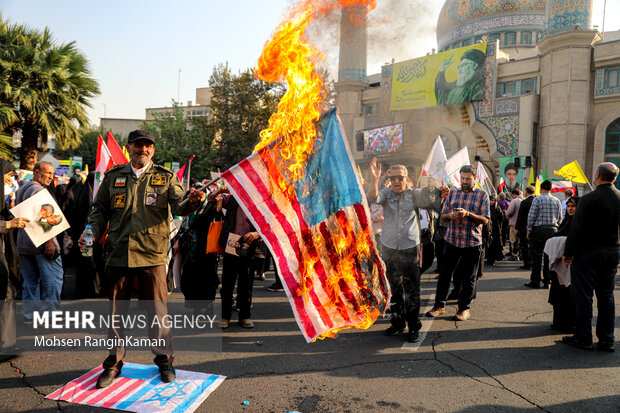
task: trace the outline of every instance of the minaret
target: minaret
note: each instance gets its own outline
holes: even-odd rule
[[[367,7],[359,6],[349,6],[342,9],[340,39],[339,67],[338,78],[338,82],[366,82],[367,58],[367,42],[368,38],[366,17],[367,13]]]
[[[548,166],[550,170],[560,167],[576,159],[585,171],[590,169],[592,165],[586,165],[586,160],[591,159],[591,154],[586,153],[587,143],[592,138],[587,136],[591,96],[593,88],[591,77],[591,62],[592,44],[600,40],[600,34],[592,28],[592,0],[547,0],[545,33],[542,40],[538,45],[541,54],[540,65],[540,101],[539,140],[537,148],[533,148],[537,161],[538,170]]]
[[[363,118],[361,114],[362,91],[367,85],[367,42],[368,38],[367,25],[367,6],[347,6],[342,9],[341,24],[338,80],[335,84],[336,92],[336,105],[353,154],[356,154],[355,133],[365,127]]]

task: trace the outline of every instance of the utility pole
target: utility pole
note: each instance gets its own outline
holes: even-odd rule
[[[181,73],[181,68],[179,68],[178,71],[178,81],[177,98],[177,103],[180,103],[180,91]]]
[[[602,27],[601,40],[604,40],[605,26],[606,8],[606,0],[604,0],[604,5],[603,18]]]

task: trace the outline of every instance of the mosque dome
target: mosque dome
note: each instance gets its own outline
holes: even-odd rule
[[[440,51],[468,45],[480,41],[483,36],[487,36],[492,41],[496,39],[500,39],[500,47],[521,46],[533,46],[541,36],[545,23],[546,0],[446,0],[438,19],[436,35]]]

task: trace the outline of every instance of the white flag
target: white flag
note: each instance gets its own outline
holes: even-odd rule
[[[448,184],[454,186],[460,186],[460,176],[459,171],[461,167],[466,165],[470,165],[468,150],[466,146],[465,146],[444,163],[445,164],[442,169],[439,173],[439,176]]]
[[[440,172],[447,160],[445,149],[440,137],[438,136],[435,141],[427,158],[422,168],[422,175],[426,174],[432,176],[441,176]]]
[[[478,161],[477,169],[476,176],[477,174],[476,181],[479,182],[483,183],[486,181],[485,180],[489,179],[489,178],[485,170],[480,161]]]

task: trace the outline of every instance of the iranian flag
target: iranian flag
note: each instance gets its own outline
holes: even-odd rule
[[[576,189],[573,185],[571,181],[552,181],[552,193],[564,192],[568,189],[572,189],[574,194],[576,194]]]
[[[95,179],[93,191],[93,201],[95,197],[100,185],[103,180],[104,175],[106,171],[114,166],[115,164],[112,158],[112,156],[108,148],[101,135],[98,135],[98,143],[96,161],[95,175]]]

